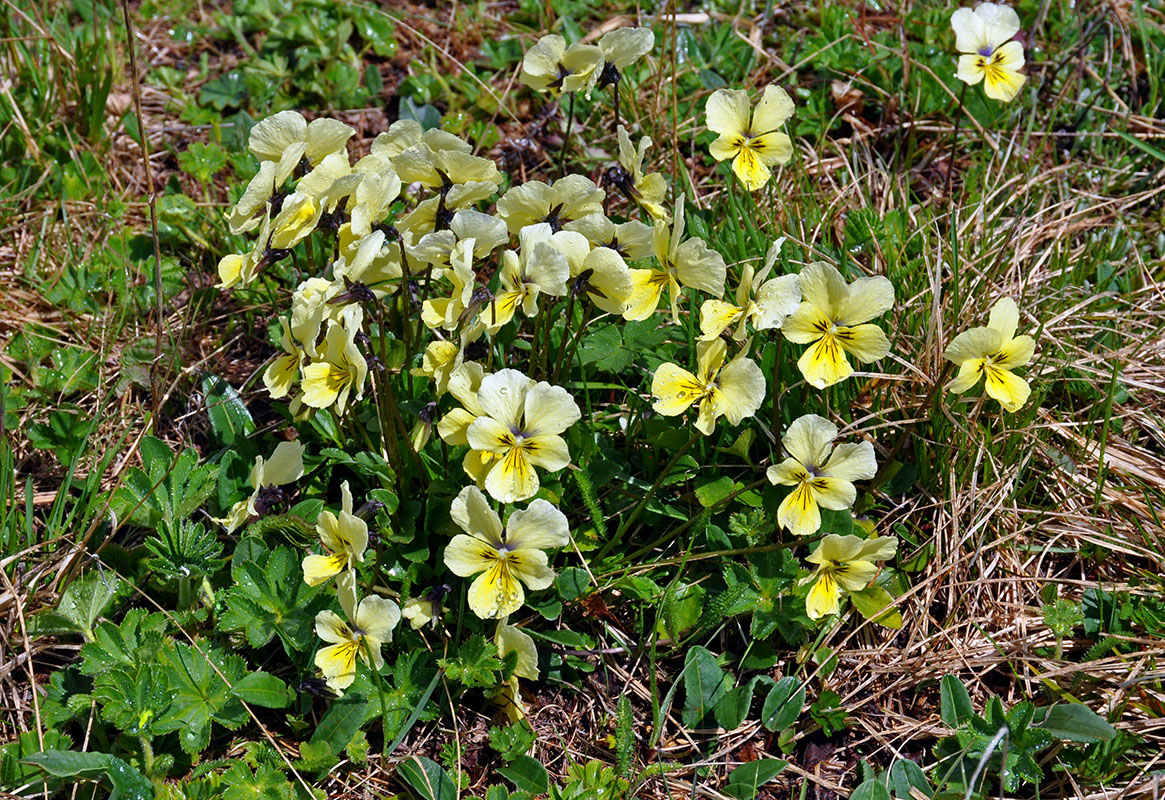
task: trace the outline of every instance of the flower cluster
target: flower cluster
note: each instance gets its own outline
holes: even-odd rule
[[[219,262],[220,287],[243,289],[295,252],[298,281],[278,328],[281,351],[262,376],[271,398],[287,398],[293,417],[359,433],[399,477],[424,458],[444,464],[452,447],[460,489],[448,508],[459,531],[443,549],[444,568],[469,582],[465,599],[477,618],[493,621],[498,655],[517,653],[517,666],[495,693],[510,715],[524,713],[516,679],[539,675],[534,641],[509,621],[534,593],[554,584],[551,552],[571,544],[570,522],[556,506],[558,474],[573,467],[584,417],[569,377],[581,336],[593,321],[686,323],[690,352],[657,366],[650,379],[651,410],[667,418],[694,412],[692,441],[750,420],[772,394],[789,390],[759,364],[762,345],[779,337],[792,344],[804,391],[828,389],[889,355],[892,343],[878,320],[894,308],[895,288],[883,275],[846,275],[825,260],[790,269],[778,238],[764,257],[731,265],[701,237],[689,235],[690,205],[682,192],[669,204],[666,180],[646,167],[651,140],[614,125],[619,158],[599,184],[581,173],[508,185],[498,167],[457,136],[403,119],[375,138],[366,155],[353,162],[347,147],[354,131],[342,122],[282,112],[255,125],[248,144],[260,167],[227,218],[232,232],[256,235],[252,247]],[[896,539],[830,534],[829,514],[854,508],[858,482],[872,480],[878,471],[874,443],[857,434],[839,443],[839,426],[825,416],[805,414],[772,435],[781,445],[765,475],[782,493],[776,523],[798,538],[826,534],[808,560],[814,568],[803,583],[807,614],[814,619],[839,613],[841,596],[870,591],[879,563],[896,553]],[[353,685],[360,662],[379,672],[383,648],[403,616],[415,630],[440,627],[450,586],[441,583],[416,597],[398,596],[368,576],[370,533],[346,481],[340,485],[340,509],[320,511],[315,524],[320,543],[302,560],[303,580],[311,586],[334,585],[337,608],[318,613],[316,666],[337,693]],[[758,191],[793,154],[792,139],[780,129],[796,110],[785,90],[769,84],[753,110],[745,90],[717,90],[706,102],[712,152],[749,191]],[[592,45],[546,35],[526,53],[520,80],[534,89],[562,95],[619,85],[622,71],[654,45],[651,31],[625,27],[604,35]],[[1025,405],[1032,390],[1013,370],[1031,362],[1033,338],[1017,335],[1019,308],[1007,297],[992,309],[988,326],[962,332],[944,354],[961,370],[949,388],[964,393],[984,380],[986,393],[1012,413]],[[1018,92],[1014,14],[988,4],[955,14],[958,45],[975,51],[960,61],[959,77],[984,81],[989,96],[1010,99]],[[302,445],[284,442],[251,472],[252,495],[219,520],[231,531],[270,511],[304,472]],[[626,216],[610,215],[611,186],[627,199]]]

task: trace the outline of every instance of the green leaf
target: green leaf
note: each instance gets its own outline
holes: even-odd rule
[[[105,614],[113,604],[128,588],[114,573],[98,569],[89,571],[70,583],[63,593],[55,611],[34,616],[30,627],[32,633],[42,635],[48,634],[79,633],[88,641],[94,640],[93,627],[98,618]]]
[[[754,676],[747,684],[729,690],[715,706],[714,713],[717,723],[721,727],[731,731],[740,726],[747,716],[750,709],[756,684],[761,680],[761,676]]]
[[[279,769],[269,764],[261,764],[253,772],[250,765],[241,761],[235,761],[222,775],[222,800],[293,800],[296,796],[295,788]]]
[[[898,798],[909,798],[915,796],[915,790],[923,796],[928,797],[933,797],[935,792],[921,768],[913,761],[909,759],[901,759],[895,761],[891,766],[889,778],[890,783],[893,787],[893,795]]]
[[[153,800],[155,787],[142,774],[121,759],[105,753],[58,750],[49,750],[24,758],[23,762],[41,767],[52,776],[60,778],[74,778],[103,779],[110,787],[109,800]]]
[[[179,166],[187,173],[202,183],[208,183],[216,174],[224,169],[227,163],[227,154],[221,146],[214,142],[210,142],[206,144],[198,143],[191,143],[187,149],[178,155]]]
[[[886,785],[880,780],[876,778],[872,778],[864,781],[856,787],[850,797],[850,800],[892,800],[891,795]]]
[[[561,599],[565,601],[573,600],[587,593],[591,584],[589,575],[584,569],[577,567],[568,567],[557,576],[556,583]]]
[[[211,465],[198,466],[199,456],[196,450],[189,448],[176,457],[165,443],[153,437],[144,437],[140,447],[144,470],[134,467],[126,471],[122,484],[111,497],[111,506],[118,517],[143,527],[156,528],[163,524],[175,529],[178,523],[192,515],[214,491],[217,483],[218,467]]]
[[[489,744],[492,749],[498,752],[503,761],[509,762],[528,752],[537,739],[537,734],[525,719],[521,719],[512,724],[504,727],[490,727],[489,732]]]
[[[230,690],[232,695],[246,703],[263,707],[276,709],[288,707],[290,700],[287,684],[276,676],[261,671],[248,674],[238,681],[234,682]]]
[[[215,375],[205,375],[202,381],[202,387],[206,408],[212,429],[222,447],[230,447],[237,441],[253,434],[256,429],[255,422],[238,392],[229,383]]]
[[[1110,740],[1116,737],[1117,733],[1116,729],[1090,709],[1080,703],[1064,703],[1051,706],[1036,727],[1062,740],[1083,743],[1093,743]]]
[[[140,736],[150,739],[168,729],[164,724],[161,731],[157,729],[156,722],[170,707],[172,689],[167,672],[157,668],[156,662],[144,660],[129,667],[117,666],[103,671],[95,677],[91,696],[101,704],[101,717],[130,736]]]
[[[805,690],[797,679],[791,676],[780,678],[769,692],[762,707],[761,718],[763,726],[769,731],[780,731],[792,726],[800,715],[806,696]]]
[[[742,484],[726,476],[703,484],[695,489],[695,494],[697,499],[703,507],[710,508],[720,503],[732,493],[735,489],[742,488]]]
[[[613,325],[604,325],[596,328],[581,340],[578,350],[578,356],[583,364],[590,365],[609,373],[618,373],[628,368],[633,361],[634,351],[624,347],[620,329]]]
[[[41,768],[25,759],[46,750],[68,750],[72,745],[71,737],[47,725],[41,734],[34,730],[21,732],[18,736],[0,747],[0,787],[24,787],[20,796],[27,797],[55,795],[62,781],[46,773]],[[57,672],[54,677],[63,673]]]
[[[402,779],[425,800],[455,800],[457,795],[456,785],[443,767],[429,758],[421,756],[414,756],[399,764],[397,770]]]
[[[760,787],[777,777],[787,766],[787,762],[777,759],[765,758],[743,764],[737,767],[729,774],[727,784],[721,789],[723,793],[740,800],[752,800],[757,794]]]
[[[241,680],[246,669],[244,659],[203,642],[201,646],[202,652],[186,644],[175,643],[161,653],[160,661],[169,677],[172,688],[172,703],[156,724],[155,729],[159,732],[178,731],[181,748],[189,754],[197,754],[208,746],[212,721],[232,730],[238,728],[247,718],[247,713],[239,700],[230,693],[226,681],[232,684]]]
[[[155,655],[161,646],[167,625],[167,619],[160,613],[150,614],[143,609],[131,609],[124,614],[121,624],[105,621],[95,627],[93,640],[83,645],[80,652],[82,659],[80,669],[83,674],[95,676],[116,667],[135,668],[144,663],[152,664]]]
[[[871,619],[882,626],[892,629],[900,629],[904,623],[900,612],[894,605],[894,599],[884,588],[873,586],[859,591],[849,593],[854,606],[865,619]]]
[[[369,716],[370,703],[365,696],[349,691],[340,699],[332,703],[321,719],[311,738],[313,744],[326,744],[334,755],[340,754]]]
[[[512,782],[517,790],[525,791],[531,794],[542,794],[549,791],[549,776],[545,767],[537,760],[527,755],[518,755],[508,766],[497,769],[498,773]]]
[[[948,675],[942,678],[940,685],[940,717],[948,727],[957,728],[971,721],[976,715],[968,693],[961,681],[956,676]]]
[[[477,635],[468,637],[458,649],[456,657],[443,659],[438,662],[448,677],[470,688],[486,688],[496,686],[499,674],[503,667],[503,663],[499,657],[497,645],[483,636]]]
[[[237,546],[232,558],[231,573],[234,584],[226,595],[227,612],[220,617],[218,624],[223,631],[244,630],[250,646],[257,648],[266,646],[274,636],[278,635],[288,655],[293,657],[310,648],[315,640],[313,625],[315,616],[327,600],[317,587],[308,586],[303,580],[300,553],[284,546],[268,551],[262,542],[253,537],[244,537]]]
[[[686,657],[686,663],[681,676],[685,689],[685,705],[681,715],[684,725],[690,728],[699,727],[702,721],[715,707],[727,693],[726,676],[717,663],[714,655],[703,646],[696,646],[689,651]]]

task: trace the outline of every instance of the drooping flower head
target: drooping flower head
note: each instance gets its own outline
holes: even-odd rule
[[[747,335],[746,324],[751,322],[755,331],[781,328],[786,318],[796,310],[801,300],[799,278],[796,274],[783,275],[767,280],[779,253],[782,238],[770,246],[763,269],[756,275],[752,263],[745,264],[737,291],[735,304],[715,299],[704,300],[700,312],[701,339],[710,340],[719,337],[728,326],[739,323],[732,337],[741,342]]]
[[[282,442],[277,445],[270,459],[266,460],[261,456],[257,456],[248,480],[253,490],[252,495],[246,500],[234,504],[225,518],[215,520],[226,527],[229,534],[252,518],[265,516],[273,507],[283,501],[284,493],[278,487],[292,483],[300,478],[304,473],[303,455],[305,447],[301,442]]]
[[[569,541],[569,528],[565,515],[545,500],[536,499],[524,510],[514,511],[509,518],[504,535],[500,518],[489,506],[484,494],[474,486],[464,488],[453,501],[451,515],[454,521],[465,533],[456,535],[445,550],[444,560],[449,569],[462,578],[480,574],[469,588],[468,599],[471,610],[482,619],[506,617],[521,608],[525,598],[523,584],[531,590],[545,589],[553,583],[555,573],[548,565],[546,550],[565,546]]]
[[[658,307],[665,287],[670,293],[672,324],[679,324],[679,303],[683,287],[697,288],[716,297],[722,296],[726,277],[726,265],[722,256],[697,237],[685,239],[684,195],[679,195],[673,221],[670,226],[657,221],[653,229],[652,248],[659,268],[631,270],[633,289],[624,318],[631,321],[645,320],[653,314]]]
[[[327,555],[310,554],[304,557],[302,564],[305,583],[315,586],[337,576],[337,591],[342,607],[349,610],[355,606],[356,588],[356,564],[363,562],[368,542],[368,525],[353,513],[353,501],[348,482],[341,483],[342,509],[338,516],[325,509],[318,516],[316,529]]]
[[[803,376],[814,387],[821,389],[843,380],[853,372],[846,355],[851,354],[863,363],[870,363],[884,357],[889,351],[889,342],[885,334],[876,324],[864,324],[893,307],[894,289],[889,280],[881,276],[859,278],[847,285],[837,269],[823,262],[815,262],[805,267],[798,276],[803,301],[785,321],[782,330],[787,339],[795,343],[811,345],[797,362]]]
[[[527,317],[533,317],[537,312],[537,302],[540,295],[563,296],[567,291],[566,282],[570,275],[570,268],[564,250],[563,240],[583,236],[564,231],[554,232],[546,222],[523,227],[519,233],[520,247],[518,253],[511,250],[503,251],[499,291],[479,312],[487,330],[493,334],[512,319],[519,306]]]
[[[316,361],[303,368],[302,402],[313,408],[327,408],[333,405],[341,415],[347,407],[351,395],[354,391],[357,399],[362,398],[368,369],[366,360],[355,343],[355,334],[359,326],[348,329],[340,323],[332,322],[325,335],[325,346],[322,360]],[[358,310],[359,306],[349,306]]]
[[[519,80],[524,84],[538,91],[546,91],[557,94],[584,91],[589,93],[599,78],[604,60],[603,52],[598,46],[576,43],[567,47],[564,38],[554,33],[540,38],[538,42],[527,51],[523,59]]]
[[[1024,406],[1030,395],[1030,387],[1026,381],[1014,374],[1012,370],[1027,365],[1033,357],[1035,344],[1030,335],[1015,336],[1019,320],[1019,311],[1015,302],[1009,296],[998,300],[991,310],[987,326],[969,329],[955,337],[945,351],[944,357],[960,367],[959,375],[947,386],[952,391],[958,393],[966,392],[984,379],[986,393],[999,402],[1005,410],[1014,413]]]
[[[483,484],[490,495],[499,502],[509,503],[530,498],[537,492],[540,484],[535,466],[554,473],[571,463],[566,441],[559,435],[582,417],[578,406],[565,389],[542,382],[536,383],[517,370],[506,369],[483,378],[476,399],[482,413],[466,428],[466,438],[473,449],[494,454],[497,458],[489,468]]]
[[[847,592],[859,592],[866,588],[877,574],[878,569],[874,562],[887,560],[893,556],[897,550],[898,540],[890,535],[870,540],[864,540],[856,536],[845,536],[830,534],[825,536],[818,548],[805,559],[816,566],[815,571],[803,582],[812,584],[806,599],[806,611],[811,620],[839,613],[839,602],[843,589]]]
[[[381,647],[391,639],[393,630],[400,621],[401,613],[396,603],[391,600],[377,596],[371,596],[363,599],[356,608],[344,610],[351,624],[330,610],[319,611],[315,620],[316,634],[329,645],[318,650],[314,662],[324,676],[329,687],[340,694],[355,681],[357,655],[368,666],[379,671],[384,665]]]
[[[709,435],[713,432],[718,417],[724,416],[734,425],[753,415],[763,402],[767,385],[759,367],[745,355],[748,350],[747,344],[736,357],[725,366],[726,344],[722,339],[697,342],[698,375],[694,375],[671,361],[660,365],[653,376],[652,393],[657,399],[653,406],[657,412],[666,416],[680,415],[695,403],[700,410],[695,425],[702,434]]]
[[[796,419],[786,431],[782,442],[788,457],[781,463],[770,466],[766,474],[771,483],[795,487],[778,507],[778,523],[796,535],[805,536],[814,534],[822,526],[819,506],[832,510],[842,510],[851,507],[856,499],[856,489],[852,481],[874,478],[877,470],[874,450],[871,442],[847,443],[830,448],[838,433],[837,426],[820,416],[809,414]]]
[[[959,59],[957,77],[972,86],[983,81],[985,94],[992,99],[1008,102],[1015,98],[1026,81],[1026,76],[1019,71],[1025,63],[1022,43],[1012,39],[1020,31],[1020,20],[1014,9],[1004,5],[987,2],[978,5],[973,11],[966,7],[957,9],[950,19],[956,35],[956,49],[962,54]]]
[[[517,657],[515,666],[510,678],[499,687],[494,697],[494,702],[502,707],[511,722],[516,722],[526,716],[526,711],[520,696],[518,677],[536,681],[539,675],[537,650],[532,638],[520,629],[501,620],[498,624],[495,639],[499,656],[504,659],[509,653],[516,653]]]
[[[793,153],[791,139],[779,129],[794,111],[793,102],[785,90],[771,83],[767,87],[750,120],[748,92],[741,90],[719,89],[709,97],[706,107],[706,121],[708,129],[721,135],[710,146],[710,152],[717,161],[732,159],[733,172],[750,191],[756,191],[764,186],[771,177],[770,166],[788,163]]]
[[[614,168],[607,172],[608,176],[615,174],[615,185],[633,202],[638,202],[655,219],[670,223],[670,215],[664,205],[667,187],[663,177],[658,171],[644,175],[643,168],[647,150],[653,145],[650,137],[642,136],[636,148],[625,129],[621,124],[617,129],[620,171]]]

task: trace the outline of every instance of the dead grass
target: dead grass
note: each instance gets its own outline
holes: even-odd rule
[[[1065,284],[1064,273],[1092,253],[1097,237],[1121,233],[1146,243],[1160,235],[1161,172],[1141,176],[1153,187],[1125,192],[1130,176],[1098,185],[1079,177],[1109,169],[1087,155],[1059,163],[1053,134],[1035,132],[1028,143],[1001,141],[993,165],[999,179],[977,207],[951,210],[943,192],[951,169],[957,198],[963,165],[945,153],[952,125],[940,119],[899,120],[933,148],[912,174],[892,169],[880,147],[888,132],[861,116],[861,97],[842,85],[832,95],[853,133],[820,153],[801,148],[799,174],[786,170],[762,213],[800,242],[843,241],[846,215],[861,209],[903,210],[926,243],[925,268],[897,321],[900,372],[884,376],[887,410],[858,421],[890,442],[927,416],[944,343],[972,317],[984,317],[987,298],[1006,293],[1030,301],[1025,327],[1041,326],[1039,365],[1031,379],[1057,393],[1024,428],[1004,429],[981,406],[949,408],[950,423],[966,447],[925,440],[919,445],[958,465],[944,484],[901,498],[881,496],[888,528],[899,522],[922,535],[932,555],[898,601],[907,626],[893,637],[867,624],[844,625],[824,639],[837,655],[836,671],[810,678],[809,686],[839,691],[853,724],[830,741],[804,723],[787,772],[759,797],[797,797],[806,782],[821,800],[852,791],[858,756],[883,766],[898,756],[927,761],[936,738],[948,733],[939,717],[937,680],[948,673],[963,677],[978,705],[995,693],[1007,704],[1042,695],[1049,701],[1085,683],[1098,711],[1117,710],[1117,727],[1142,737],[1142,770],[1122,787],[1082,788],[1068,774],[1047,769],[1041,796],[1084,799],[1149,796],[1165,745],[1164,697],[1152,679],[1165,646],[1156,638],[1129,642],[1130,652],[1080,662],[1089,641],[1068,639],[1059,660],[1043,655],[1054,641],[1039,612],[1045,586],[1077,601],[1089,586],[1137,594],[1155,591],[1139,579],[1165,574],[1161,500],[1165,495],[1165,297],[1162,268],[1135,246],[1121,269],[1140,286],[1124,299]],[[638,797],[725,797],[696,768],[710,764],[722,776],[733,763],[782,754],[773,736],[751,720],[735,731],[687,732],[674,715],[666,718],[659,749],[650,752],[651,678],[643,646],[613,615],[590,626],[605,654],[590,657],[598,669],[580,689],[539,684],[526,699],[540,740],[534,754],[557,776],[569,761],[614,760],[607,744],[620,695],[632,700],[640,764],[678,762],[637,789]],[[51,282],[64,266],[64,252],[87,258],[112,224],[94,204],[70,203],[66,217],[32,195],[3,205],[0,252],[5,288],[0,297],[0,346],[32,322],[107,355],[100,364],[103,386],[117,383],[119,350],[154,332],[136,319],[106,342],[101,320],[63,312],[26,287],[26,270]],[[39,532],[46,544],[60,536],[67,546],[38,546],[3,559],[17,568],[0,597],[0,691],[5,739],[37,725],[32,688],[75,655],[76,644],[25,636],[27,616],[53,604],[59,577],[76,563],[84,530]],[[270,351],[258,336],[221,340],[214,332],[233,308],[197,321],[183,308],[173,309],[167,324],[181,352],[179,371],[166,377],[170,402],[162,416],[150,417],[151,398],[135,393],[102,410],[111,416],[99,439],[137,441],[146,428],[177,443],[199,442],[198,405],[184,400],[196,370],[209,369],[237,384],[252,380]],[[440,13],[409,6],[417,33],[400,36],[401,55],[381,67],[388,94],[431,40],[446,65],[473,60],[482,30],[449,25]],[[138,231],[148,228],[140,147],[113,122],[127,106],[127,81],[110,94],[108,177],[113,194],[130,204],[126,222]],[[473,795],[493,780],[485,714],[467,708],[455,731],[420,725],[401,753],[437,755],[449,741],[457,742]],[[504,140],[490,155],[529,180],[548,164],[545,121],[510,96],[511,81],[493,86],[516,120],[503,120]],[[141,98],[156,191],[176,173],[169,147],[203,139],[205,132],[176,122],[171,98],[160,88],[144,84]],[[240,53],[173,42],[164,21],[138,21],[138,47],[152,66],[188,64],[205,52],[218,74],[238,61]],[[343,763],[324,786],[330,797],[369,797],[392,790],[391,766],[374,756],[362,767]],[[1111,404],[1113,430],[1101,441],[1104,405],[1062,399],[1067,365],[1103,399],[1116,363],[1129,400]],[[950,276],[949,227],[953,212],[964,273],[963,313],[939,289]],[[355,151],[362,151],[389,120],[384,108],[347,111],[339,116],[358,130]],[[828,212],[820,224],[807,225],[785,199],[809,189]],[[685,164],[706,208],[718,202],[718,180],[705,165]],[[1150,142],[1165,138],[1162,121],[1129,113],[1130,130]],[[33,503],[51,503],[62,475],[39,473]],[[21,477],[38,472],[18,431],[12,431]],[[677,677],[677,660],[669,658],[655,677],[664,692]],[[736,35],[759,42],[757,23],[740,17]],[[930,197],[938,210],[929,215],[906,201],[912,194]],[[885,274],[887,257],[874,251],[863,266]],[[1016,486],[1036,475],[1040,489],[1016,497]],[[135,457],[132,450],[115,463],[108,486]],[[48,409],[31,407],[20,414],[22,428]],[[0,355],[18,382],[27,380],[19,365]],[[1109,331],[1114,342],[1100,348],[1092,335]],[[671,157],[662,145],[655,154],[665,169]],[[659,92],[655,119],[669,114]],[[1004,441],[1014,460],[997,457]]]

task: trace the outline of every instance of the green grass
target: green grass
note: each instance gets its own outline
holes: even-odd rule
[[[468,583],[443,565],[464,450],[433,437],[414,457],[402,438],[435,399],[439,418],[458,406],[406,371],[420,362],[414,305],[397,293],[369,328],[382,363],[354,411],[299,420],[262,385],[297,283],[329,264],[333,238],[321,233],[241,290],[213,289],[221,256],[250,251],[253,234],[231,235],[224,219],[259,163],[245,146],[254,122],[289,108],[350,123],[357,158],[392,120],[408,117],[464,137],[508,174],[501,187],[555,176],[566,111],[515,80],[522,52],[547,31],[574,41],[631,6],[572,3],[459,4],[456,12],[284,0],[216,6],[159,0],[131,10],[142,90],[137,118],[120,5],[82,0],[41,9],[7,8],[0,60],[11,79],[0,98],[0,260],[9,279],[0,334],[5,439],[0,456],[0,592],[6,660],[0,787],[22,796],[63,794],[77,774],[139,797],[227,797],[362,793],[503,798],[553,789],[553,797],[796,796],[818,791],[961,794],[984,758],[983,794],[1074,798],[1148,785],[1160,749],[1157,656],[1165,629],[1161,531],[1165,478],[1161,167],[1164,21],[1156,7],[1021,3],[1029,82],[1014,104],[998,104],[955,79],[948,6],[877,11],[859,4],[711,3],[682,23],[639,16],[657,35],[651,56],[626,70],[620,122],[653,139],[647,166],[688,196],[687,235],[702,238],[728,262],[727,300],[746,263],[760,264],[772,240],[784,236],[777,274],[825,260],[851,278],[884,274],[895,286],[889,356],[824,392],[807,386],[795,363],[804,348],[770,332],[751,341],[769,391],[755,416],[706,436],[651,410],[651,374],[668,360],[694,371],[702,294],[687,289],[679,324],[601,319],[581,301],[545,300],[540,321],[506,328],[480,357],[489,369],[512,366],[567,388],[584,415],[566,434],[573,467],[543,476],[541,496],[567,514],[573,542],[551,557],[558,578],[510,619],[535,639],[541,675],[520,681],[531,725],[506,726],[489,697],[514,666],[466,602]],[[901,629],[874,624],[853,608],[816,624],[804,614],[806,545],[775,524],[784,489],[763,480],[791,421],[810,412],[831,418],[847,441],[872,441],[880,467],[850,512],[827,513],[822,532],[895,535],[901,543],[876,583],[893,598]],[[448,584],[445,617],[431,629],[398,628],[381,674],[363,667],[342,702],[313,694],[316,611],[337,607],[331,589],[302,583],[299,560],[318,549],[315,520],[347,480],[376,537],[361,572],[361,592],[405,599]],[[751,196],[709,157],[703,105],[716,88],[760,88],[775,81],[794,97],[793,159]],[[944,348],[1007,294],[1021,307],[1020,331],[1036,338],[1031,401],[1013,415],[988,398],[950,395]],[[293,434],[307,446],[306,470],[279,511],[229,535],[211,520],[250,495],[250,466]],[[599,180],[617,152],[610,89],[577,98],[566,167]],[[140,144],[146,131],[156,192],[158,263]],[[34,766],[21,758],[71,749],[74,761]],[[1083,704],[1113,725],[1115,739],[1092,716],[1069,719]],[[616,198],[611,217],[640,216]]]

